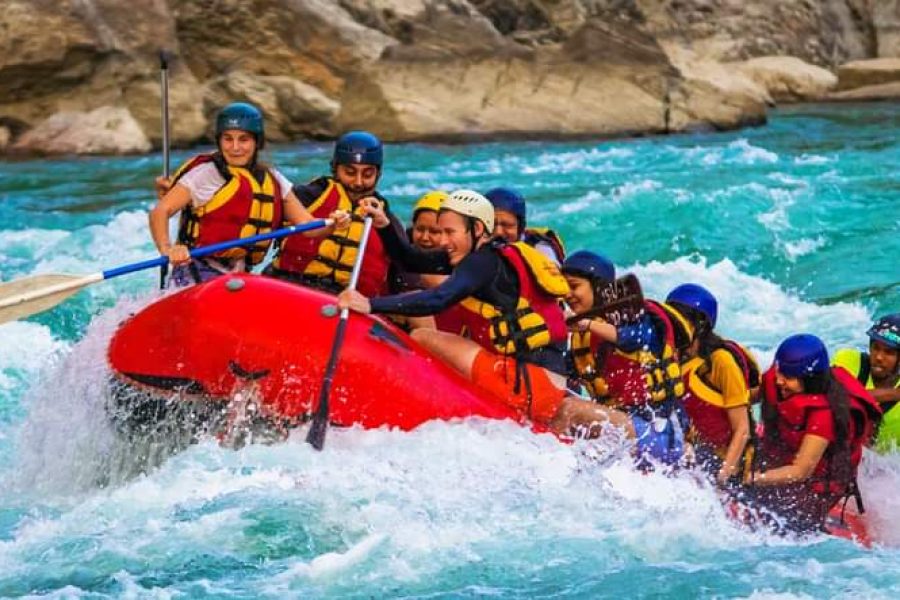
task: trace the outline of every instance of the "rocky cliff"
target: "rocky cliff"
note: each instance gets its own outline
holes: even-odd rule
[[[830,71],[846,61],[883,56],[900,56],[900,0],[483,0],[6,0],[0,15],[0,148],[21,152],[76,153],[144,152],[160,145],[159,48],[175,53],[170,74],[171,141],[180,146],[208,139],[210,118],[221,105],[234,100],[252,101],[264,110],[270,139],[324,138],[350,127],[366,127],[391,140],[434,139],[457,140],[504,136],[600,136],[734,127],[763,121],[768,103],[823,97],[836,83]]]

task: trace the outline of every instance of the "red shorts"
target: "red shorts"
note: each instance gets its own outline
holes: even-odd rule
[[[532,393],[530,408],[524,374],[517,393],[514,392],[516,377],[516,361],[511,357],[505,357],[482,349],[476,357],[472,367],[472,380],[478,386],[486,390],[528,418],[538,423],[546,425],[553,419],[560,407],[565,396],[565,391],[558,388],[553,384],[544,369],[532,364],[525,363]]]

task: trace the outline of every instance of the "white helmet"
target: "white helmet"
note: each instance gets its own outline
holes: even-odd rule
[[[471,217],[482,222],[486,229],[487,235],[492,235],[494,228],[494,208],[490,201],[480,193],[470,190],[463,189],[454,191],[446,198],[442,202],[441,209],[455,212],[464,216]]]

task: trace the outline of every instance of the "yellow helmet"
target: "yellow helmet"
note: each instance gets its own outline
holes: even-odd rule
[[[494,228],[494,208],[490,201],[483,195],[475,191],[462,189],[452,192],[443,202],[441,206],[442,210],[448,210],[466,216],[471,217],[482,222],[485,226],[487,235],[492,235]]]
[[[413,208],[412,214],[414,219],[419,211],[426,210],[437,212],[441,209],[443,201],[448,197],[448,194],[442,191],[434,190],[426,193],[418,199]]]

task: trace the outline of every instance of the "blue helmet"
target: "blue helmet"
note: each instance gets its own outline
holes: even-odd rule
[[[521,233],[526,228],[526,202],[523,196],[512,188],[499,187],[491,189],[484,196],[489,200],[496,210],[502,210],[515,215],[518,221]]]
[[[615,278],[615,268],[612,262],[605,257],[590,251],[584,250],[580,250],[571,254],[566,258],[561,267],[563,273],[587,278],[592,281],[612,282]]]
[[[697,309],[707,317],[711,328],[715,328],[717,320],[717,312],[718,304],[716,298],[705,288],[697,284],[688,283],[677,286],[669,293],[666,299],[666,303],[676,302]]]
[[[811,334],[798,334],[789,337],[780,344],[775,355],[775,365],[782,374],[791,377],[799,378],[824,373],[829,369],[829,358],[827,350],[821,339]]]
[[[263,147],[265,139],[263,115],[259,109],[249,103],[237,102],[226,106],[217,114],[215,128],[215,137],[217,142],[224,131],[232,129],[245,131],[254,134],[259,148]]]
[[[900,350],[900,313],[895,313],[884,316],[877,320],[867,332],[867,334],[871,340],[876,340],[893,349]]]
[[[368,131],[350,131],[340,136],[336,141],[331,166],[342,165],[363,164],[376,166],[380,169],[383,163],[383,145],[380,139]]]

